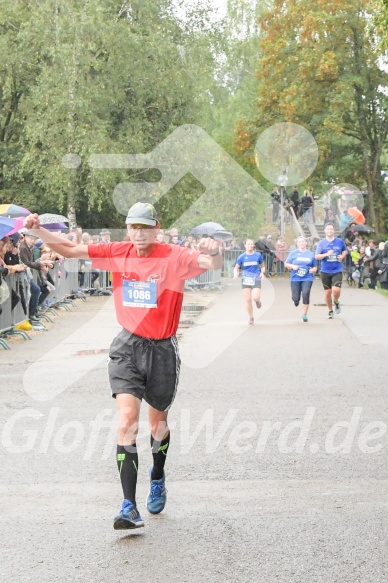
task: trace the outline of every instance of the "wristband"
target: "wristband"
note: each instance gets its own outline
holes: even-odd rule
[[[218,251],[214,254],[207,254],[211,257],[216,257],[214,256],[219,255],[219,251]]]

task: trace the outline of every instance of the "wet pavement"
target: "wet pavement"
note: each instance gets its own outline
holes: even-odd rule
[[[255,326],[248,326],[239,282],[227,280],[222,291],[195,292],[184,300],[187,305],[205,305],[208,309],[186,308],[181,318],[195,323],[181,330],[182,373],[178,394],[170,414],[171,444],[166,465],[168,501],[165,511],[156,517],[146,512],[147,472],[151,460],[145,406],[138,439],[139,463],[138,506],[146,526],[135,533],[114,532],[112,522],[119,509],[122,497],[115,459],[116,430],[115,403],[111,398],[106,375],[107,349],[117,329],[111,298],[94,297],[58,317],[49,331],[35,334],[32,342],[13,342],[11,351],[0,351],[2,409],[1,414],[0,581],[27,583],[166,581],[188,582],[372,583],[387,582],[388,486],[387,452],[388,300],[373,291],[343,288],[341,315],[327,321],[320,281],[314,283],[308,324],[301,321],[301,310],[292,306],[288,280],[267,280],[263,286],[261,311],[255,308]]]

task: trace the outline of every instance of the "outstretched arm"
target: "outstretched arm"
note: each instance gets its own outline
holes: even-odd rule
[[[24,225],[28,230],[32,232],[43,241],[52,249],[61,255],[68,258],[89,259],[88,246],[86,245],[75,243],[63,237],[61,237],[42,227],[39,222],[39,218],[37,214],[32,214],[24,219]]]

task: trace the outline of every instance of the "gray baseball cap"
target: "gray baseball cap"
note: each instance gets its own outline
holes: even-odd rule
[[[151,204],[147,203],[137,202],[129,209],[126,220],[126,224],[141,224],[145,225],[156,226],[158,222],[158,220],[155,208]]]

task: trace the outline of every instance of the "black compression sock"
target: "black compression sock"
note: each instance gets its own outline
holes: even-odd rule
[[[153,466],[151,474],[151,480],[158,480],[162,478],[164,474],[164,467],[169,446],[170,442],[170,431],[167,436],[160,442],[155,440],[151,434],[151,444],[153,459]]]
[[[117,461],[124,497],[124,498],[129,500],[136,505],[136,490],[138,467],[138,457],[136,443],[128,446],[117,445]]]

